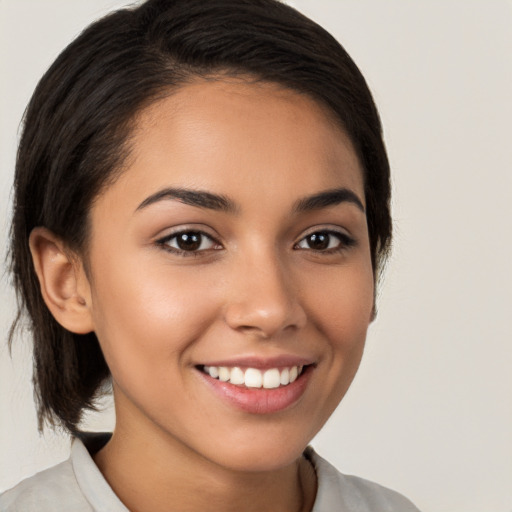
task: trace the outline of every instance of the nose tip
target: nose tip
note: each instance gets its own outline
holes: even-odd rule
[[[303,326],[305,317],[301,309],[296,308],[278,307],[251,307],[248,303],[234,305],[229,308],[226,315],[226,321],[229,326],[236,330],[255,334],[262,338],[268,339],[274,336],[281,331],[297,329]]]
[[[271,272],[247,274],[245,279],[237,280],[236,291],[225,310],[225,321],[233,329],[255,335],[267,340],[282,331],[299,329],[306,324],[306,314],[291,284],[286,282],[278,271]]]

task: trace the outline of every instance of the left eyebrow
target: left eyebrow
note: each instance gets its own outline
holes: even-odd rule
[[[352,190],[345,188],[328,190],[300,199],[294,204],[294,212],[299,213],[325,208],[337,205],[341,203],[348,202],[356,205],[365,214],[365,208],[362,202],[356,194]]]

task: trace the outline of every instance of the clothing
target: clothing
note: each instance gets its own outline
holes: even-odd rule
[[[108,439],[109,435],[84,436],[84,442],[77,438],[73,441],[70,459],[25,480],[0,496],[0,512],[129,512],[112,490],[93,461],[91,454],[98,450]],[[318,486],[316,499],[312,512],[419,512],[409,500],[395,492],[358,477],[342,475],[331,465],[308,447],[304,455],[310,460],[316,471]]]

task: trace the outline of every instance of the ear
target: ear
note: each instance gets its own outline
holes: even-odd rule
[[[35,269],[40,285],[42,296],[47,306],[57,322],[69,331],[79,334],[85,334],[94,330],[91,307],[91,294],[89,282],[86,276],[81,260],[70,252],[59,238],[46,228],[38,227],[32,230],[29,239],[29,244]]]

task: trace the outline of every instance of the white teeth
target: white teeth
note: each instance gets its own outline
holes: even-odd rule
[[[261,371],[253,368],[250,368],[246,370],[244,377],[245,377],[245,383],[244,381],[246,387],[257,388],[261,388],[263,383],[263,379]]]
[[[304,366],[294,366],[280,370],[276,368],[267,369],[265,372],[255,368],[248,368],[244,371],[238,367],[228,368],[230,367],[203,366],[203,371],[213,378],[239,386],[245,386],[251,388],[258,388],[273,389],[293,383],[302,372]]]
[[[244,373],[240,368],[236,367],[235,367],[231,369],[230,383],[237,385],[243,385],[245,381],[244,377]]]
[[[230,379],[230,370],[226,367],[219,367],[218,371],[219,375],[219,380],[224,381],[229,381]]]
[[[268,369],[263,375],[263,387],[269,389],[276,388],[280,386],[280,373],[278,369]]]

